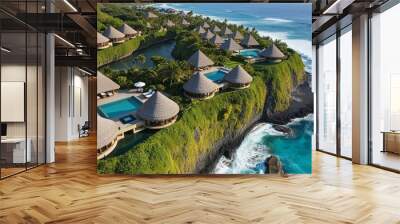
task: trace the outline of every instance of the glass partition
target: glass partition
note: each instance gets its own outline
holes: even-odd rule
[[[340,94],[340,155],[349,158],[353,157],[352,156],[352,38],[351,25],[341,31],[340,42]]]
[[[1,133],[0,156],[0,179],[4,178],[36,166],[45,162],[45,70],[45,35],[10,15],[0,12],[0,79],[0,113]],[[35,12],[40,9],[31,4],[27,8],[24,2],[18,2],[18,4],[4,5],[9,6],[17,6],[23,12]]]
[[[318,92],[317,96],[318,108],[318,130],[317,138],[318,146],[317,144],[318,149],[327,152],[336,154],[336,135],[337,131],[336,118],[336,94],[337,96],[336,86],[336,36],[334,35],[319,45],[318,50]]]

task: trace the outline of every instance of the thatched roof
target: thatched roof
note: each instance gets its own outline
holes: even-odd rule
[[[210,25],[206,22],[203,23],[203,28],[207,29],[210,28]]]
[[[182,25],[190,25],[190,23],[186,20],[183,18],[182,21]]]
[[[207,32],[202,34],[202,38],[207,39],[205,40],[210,40],[214,35],[209,29]]]
[[[146,13],[145,11],[145,18],[149,18],[147,19],[152,18],[158,18],[158,16],[152,12],[151,11],[147,11]]]
[[[103,74],[99,71],[97,71],[97,94],[104,93],[110,91],[116,90],[120,88],[120,86],[109,78]]]
[[[212,65],[215,63],[210,59],[202,52],[199,50],[197,50],[188,60],[188,62],[192,65],[197,68],[199,68]]]
[[[114,121],[104,118],[99,115],[97,115],[97,128],[98,126],[97,135],[97,147],[98,149],[103,147],[107,145],[113,141],[118,135],[119,131],[119,127],[118,126]]]
[[[156,91],[142,106],[142,107],[138,109],[136,115],[140,118],[144,120],[151,121],[159,121],[166,120],[172,118],[178,114],[179,112],[179,106],[173,101],[158,91]]]
[[[232,32],[226,25],[222,30],[221,35],[225,36],[229,36],[233,33]]]
[[[274,44],[273,44],[266,48],[260,52],[260,55],[267,58],[276,59],[284,59],[285,57],[285,56],[278,47]]]
[[[165,24],[167,27],[171,27],[175,26],[175,22],[174,24],[171,20],[168,19]]]
[[[227,51],[238,51],[243,49],[243,47],[239,45],[236,41],[231,38],[228,39],[228,40],[224,42],[221,46],[221,48]]]
[[[231,37],[236,40],[242,40],[243,39],[243,35],[239,32],[241,31],[236,30],[232,35]]]
[[[124,38],[125,36],[126,35],[122,33],[116,29],[112,26],[108,26],[106,30],[102,34],[110,39],[115,39]]]
[[[253,78],[252,77],[252,76],[248,74],[246,70],[245,70],[239,65],[234,68],[227,74],[224,76],[224,80],[230,83],[239,84],[246,84],[251,82]]]
[[[204,28],[201,26],[198,27],[194,30],[200,34],[202,34],[206,32]]]
[[[151,24],[148,22],[146,24],[147,29],[148,28],[152,28]]]
[[[223,44],[224,42],[224,40],[217,34],[215,34],[211,39],[211,43],[215,44],[215,45],[219,44]]]
[[[243,45],[248,46],[258,46],[259,44],[251,34],[248,34],[241,42]]]
[[[101,34],[102,33],[97,32],[97,44],[101,44],[106,43],[110,41],[108,38]]]
[[[119,29],[120,32],[126,35],[136,35],[138,32],[128,25],[124,23]]]
[[[221,30],[216,24],[211,30],[212,32],[217,33],[215,32],[220,32]]]
[[[199,72],[196,72],[183,86],[183,87],[186,92],[198,94],[204,94],[211,93],[215,91],[219,88],[218,85]]]

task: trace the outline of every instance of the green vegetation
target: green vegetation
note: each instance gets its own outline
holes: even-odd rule
[[[141,144],[137,145],[126,153],[122,155],[98,161],[98,172],[103,173],[146,174],[191,173],[195,168],[197,161],[208,153],[216,142],[232,131],[243,127],[258,114],[262,112],[267,91],[264,82],[261,78],[256,77],[253,82],[250,88],[242,90],[221,93],[206,101],[194,101],[186,110],[181,113],[180,118],[175,124],[165,129],[159,131],[147,139]]]
[[[292,52],[288,59],[276,64],[265,63],[259,63],[252,65],[254,69],[256,75],[260,76],[265,80],[269,87],[269,93],[274,101],[272,105],[272,111],[278,112],[286,110],[290,105],[292,88],[305,79],[304,66],[301,58],[299,54]]]
[[[139,48],[141,40],[144,38],[142,37],[138,37],[127,41],[123,43],[97,52],[97,65],[100,66],[120,59],[128,55],[129,55],[137,49]]]

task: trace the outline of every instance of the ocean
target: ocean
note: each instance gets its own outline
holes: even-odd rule
[[[312,20],[312,5],[308,3],[290,4],[281,3],[277,4],[263,3],[192,3],[188,4],[182,3],[164,3],[162,4],[154,4],[155,7],[164,8],[172,8],[178,10],[187,12],[191,11],[196,15],[200,15],[208,17],[215,20],[224,21],[225,19],[229,22],[251,28],[255,27],[259,34],[263,36],[269,36],[274,39],[280,39],[286,42],[288,46],[297,51],[301,54],[305,63],[307,72],[311,72],[312,42],[311,28]]]

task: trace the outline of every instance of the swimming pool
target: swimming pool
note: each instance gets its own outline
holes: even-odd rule
[[[113,118],[119,118],[123,116],[134,112],[139,109],[142,104],[139,100],[134,97],[129,97],[124,99],[123,99],[109,103],[98,106],[98,112],[103,116],[110,119]]]
[[[214,82],[218,83],[222,82],[223,79],[226,74],[226,73],[221,70],[215,70],[217,71],[210,72],[205,74],[206,77]]]
[[[246,50],[241,50],[239,53],[239,55],[247,58],[255,58],[259,57],[260,50],[256,49],[248,49]]]

